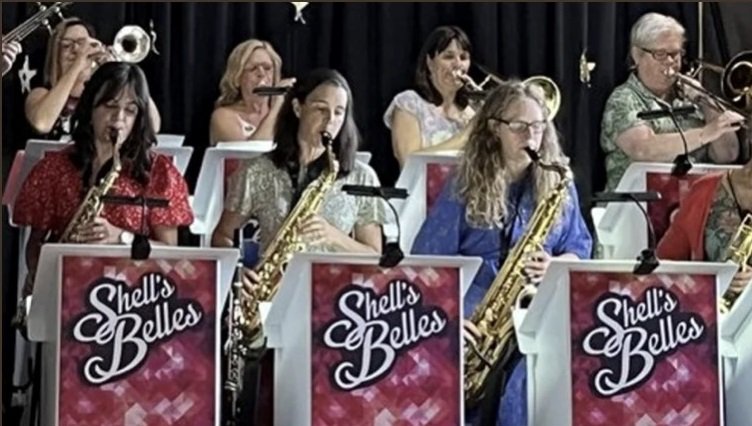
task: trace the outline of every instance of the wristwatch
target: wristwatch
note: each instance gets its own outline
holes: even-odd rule
[[[124,230],[120,233],[119,238],[119,242],[122,244],[126,245],[130,245],[133,243],[134,239],[134,234],[128,231]]]

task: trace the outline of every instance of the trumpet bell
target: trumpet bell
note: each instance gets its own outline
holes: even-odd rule
[[[551,78],[542,75],[538,75],[527,78],[523,82],[523,84],[528,85],[532,84],[538,86],[543,92],[544,98],[544,102],[549,112],[548,119],[553,120],[559,111],[561,103],[561,92],[558,86]]]
[[[113,52],[116,58],[123,62],[138,63],[144,60],[151,50],[151,39],[144,29],[139,26],[133,25],[128,25],[120,29],[116,35],[113,46]]]

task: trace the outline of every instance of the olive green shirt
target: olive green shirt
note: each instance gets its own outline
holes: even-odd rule
[[[676,126],[670,117],[646,121],[637,117],[638,112],[659,110],[663,109],[656,99],[657,97],[644,86],[635,73],[632,73],[624,84],[617,87],[608,98],[604,111],[601,127],[600,144],[605,153],[605,161],[607,177],[606,191],[613,191],[617,186],[624,173],[633,160],[616,144],[617,137],[625,131],[639,125],[649,125],[656,134],[677,132]],[[676,117],[683,131],[704,126],[704,117],[699,107],[696,112],[690,115]],[[694,162],[709,162],[708,147],[704,146],[690,153]],[[671,104],[673,108],[692,105],[692,104],[679,98],[674,98]]]

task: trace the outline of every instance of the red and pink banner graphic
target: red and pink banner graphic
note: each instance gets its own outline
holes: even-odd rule
[[[681,201],[687,193],[690,187],[695,181],[705,175],[702,174],[691,174],[681,177],[677,177],[667,173],[656,173],[650,172],[646,174],[646,191],[658,191],[662,196],[661,200],[648,203],[647,208],[648,215],[653,226],[657,240],[658,242],[668,229],[674,214],[677,210]]]
[[[426,165],[426,212],[429,212],[431,208],[441,192],[445,184],[447,179],[454,171],[457,166],[456,164],[438,163],[430,163]]]
[[[216,261],[154,259],[145,261],[106,257],[99,258],[66,256],[62,259],[63,281],[61,292],[61,313],[59,383],[59,425],[93,426],[110,425],[161,425],[214,426],[217,413],[215,405],[216,380],[215,376],[219,363],[216,353],[215,316]]]
[[[462,422],[462,395],[460,323],[461,314],[459,271],[456,267],[402,267],[385,270],[376,266],[329,264],[315,264],[312,268],[312,312],[311,395],[312,425],[322,426],[387,425],[418,425],[457,426]]]
[[[631,274],[583,272],[570,272],[570,295],[572,350],[572,426],[661,425],[709,426],[721,424],[722,378],[719,373],[715,275],[660,274],[638,277]]]

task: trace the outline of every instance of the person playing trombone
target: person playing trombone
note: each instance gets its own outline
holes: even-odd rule
[[[114,59],[101,42],[95,39],[96,35],[94,28],[89,23],[74,17],[61,21],[56,27],[49,40],[46,55],[44,71],[44,85],[31,90],[25,101],[25,116],[35,132],[50,139],[59,139],[71,133],[71,118],[87,83],[96,69],[102,63]],[[151,97],[149,103],[149,113],[155,133],[159,132],[161,121],[159,112]]]
[[[394,154],[402,169],[409,154],[424,148],[442,143],[460,133],[467,125],[476,112],[469,105],[469,95],[463,78],[470,66],[472,46],[466,34],[457,26],[443,26],[437,28],[429,35],[420,52],[415,76],[416,90],[406,90],[395,96],[384,114],[384,123],[391,131]]]
[[[671,117],[645,121],[637,117],[638,112],[663,109],[667,106],[676,107],[699,103],[701,107],[696,113],[676,117],[684,132],[688,150],[695,161],[726,164],[735,162],[739,155],[739,143],[735,134],[744,118],[734,111],[720,111],[709,102],[705,102],[707,94],[697,89],[702,87],[699,82],[693,81],[693,87],[679,88],[677,82],[684,51],[685,37],[685,28],[674,18],[656,13],[644,14],[633,26],[630,35],[630,57],[633,62],[633,70],[625,83],[617,87],[608,98],[602,119],[600,142],[606,155],[607,191],[613,190],[632,161],[653,162],[670,162],[678,155],[684,153],[684,142]]]

